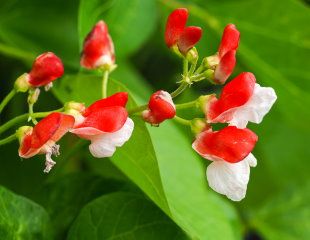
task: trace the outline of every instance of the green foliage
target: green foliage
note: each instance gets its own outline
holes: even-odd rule
[[[15,240],[19,239],[28,240],[37,239],[39,240],[52,239],[49,216],[43,208],[37,204],[26,198],[15,194],[0,185],[0,233],[1,239],[6,240]]]
[[[180,240],[184,239],[188,239],[168,217],[143,196],[131,193],[118,192],[116,193],[109,194],[95,200],[84,207],[71,228],[68,236],[68,240],[87,239],[101,240],[102,239],[146,239],[153,240],[161,239],[165,240],[176,239]]]
[[[163,31],[167,14],[176,7],[188,7],[190,12],[190,25],[198,25],[204,28],[204,35],[197,48],[203,57],[216,52],[224,26],[232,21],[241,32],[241,41],[237,56],[238,64],[235,75],[242,71],[252,71],[261,85],[273,87],[278,95],[278,101],[270,113],[259,126],[249,125],[259,136],[259,142],[254,153],[258,160],[258,166],[252,169],[246,200],[234,205],[209,189],[205,177],[206,163],[198,158],[191,148],[191,139],[171,122],[164,123],[158,128],[148,127],[134,116],[135,128],[132,138],[109,160],[92,158],[85,146],[73,153],[68,159],[61,157],[55,168],[63,168],[61,161],[69,162],[61,173],[79,171],[71,175],[56,174],[41,187],[44,176],[38,173],[43,166],[38,157],[21,163],[13,150],[18,148],[12,144],[6,149],[0,149],[1,156],[8,156],[2,163],[0,171],[0,183],[40,203],[43,207],[0,187],[0,239],[51,239],[50,226],[54,229],[56,239],[65,239],[69,230],[68,239],[242,239],[241,233],[253,231],[268,240],[274,239],[289,240],[310,238],[309,213],[309,186],[308,159],[310,154],[308,145],[309,127],[309,60],[309,10],[301,1],[251,0],[244,1],[166,0],[109,0],[105,1],[93,0],[46,1],[36,0],[3,0],[0,4],[0,54],[9,58],[0,60],[1,78],[8,82],[0,81],[1,89],[10,88],[13,80],[8,77],[21,75],[37,55],[44,51],[53,51],[64,60],[67,74],[71,69],[71,74],[55,82],[53,93],[61,102],[74,100],[90,104],[101,97],[101,75],[97,72],[77,74],[75,69],[79,69],[79,54],[84,37],[93,25],[102,18],[106,21],[115,44],[117,68],[111,77],[121,82],[109,81],[109,94],[129,89],[130,97],[128,108],[136,107],[136,102],[145,103],[153,90],[151,85],[168,90],[177,79],[173,74],[181,72],[181,67],[164,46]],[[110,168],[104,169],[108,164],[112,163],[128,177],[121,176],[122,182],[105,178]],[[47,106],[60,104],[42,94],[39,99]],[[60,151],[65,152],[72,146],[72,139],[66,139]],[[211,89],[206,84],[198,83],[199,92],[207,92]],[[135,183],[147,196],[150,200],[139,194],[129,181]],[[27,67],[15,67],[19,62],[13,59],[23,60]],[[20,106],[19,101],[11,112],[18,113]],[[188,95],[194,98],[196,94],[194,86]],[[94,171],[103,175],[94,177]],[[38,188],[37,195],[32,193]],[[88,163],[97,161],[97,165]]]

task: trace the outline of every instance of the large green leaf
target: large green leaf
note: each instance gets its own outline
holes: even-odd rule
[[[126,239],[145,240],[143,239],[153,240],[187,239],[186,235],[162,212],[157,207],[144,197],[138,194],[118,192],[106,195],[97,199],[85,206],[71,228],[69,233],[68,240],[87,239],[97,240],[106,239],[113,239],[117,240]]]
[[[146,40],[155,28],[156,18],[155,0],[150,0],[146,1],[142,0],[133,0],[129,1],[125,0],[110,0],[106,1],[94,0],[81,0],[79,11],[79,23],[80,45],[82,42],[86,35],[98,20],[103,19],[108,25],[110,34],[115,44],[116,54],[117,58],[121,58],[135,52]]]
[[[285,240],[306,239],[310,239],[310,211],[309,207],[310,197],[310,185],[309,182],[304,184],[301,188],[296,188],[292,187],[286,190],[270,199],[266,199],[264,205],[257,211],[256,209],[250,216],[250,223],[255,228],[263,235],[265,240]]]
[[[134,117],[135,125],[135,129],[132,137],[124,146],[118,149],[111,160],[119,168],[134,182],[167,214],[193,238],[206,239],[238,239],[240,235],[239,222],[235,212],[232,207],[208,189],[205,177],[205,167],[197,156],[192,152],[190,139],[186,139],[174,124],[164,123],[158,128],[151,128],[152,140],[145,125],[140,119]],[[73,100],[86,102],[88,104],[100,98],[100,87],[101,78],[93,75],[80,75],[74,76],[68,76],[56,85],[54,91],[60,100],[65,101]],[[110,94],[119,91],[127,91],[122,85],[113,81],[109,85]],[[129,108],[134,107],[135,104],[131,97],[129,104]]]
[[[78,38],[77,29],[77,12],[78,0],[70,0],[66,1],[58,0],[52,1],[30,0],[2,0],[0,3],[0,53],[24,60],[30,64],[37,55],[45,51],[53,51],[62,58],[65,62],[71,66],[78,66],[79,62]]]
[[[83,173],[73,173],[60,177],[55,180],[46,182],[39,190],[35,200],[45,207],[51,219],[56,239],[64,239],[65,235],[68,230],[68,228],[79,213],[82,207],[92,200],[104,194],[124,189],[125,184],[119,181],[107,179],[95,175]]]
[[[17,239],[30,240],[34,239],[41,240],[52,239],[51,235],[50,222],[48,215],[42,207],[28,199],[21,196],[19,196],[0,186],[0,235],[2,240],[19,240]]]

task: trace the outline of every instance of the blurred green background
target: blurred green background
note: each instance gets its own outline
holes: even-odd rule
[[[203,37],[197,46],[201,58],[216,52],[225,24],[234,23],[242,34],[234,76],[243,71],[252,71],[260,85],[274,87],[279,99],[261,124],[248,126],[260,136],[254,152],[259,165],[252,169],[247,197],[239,203],[233,203],[209,189],[205,177],[206,162],[198,157],[190,148],[192,137],[189,131],[171,123],[165,123],[159,128],[146,128],[142,122],[135,118],[136,128],[133,138],[109,160],[95,159],[90,156],[86,143],[68,135],[61,142],[61,156],[57,158],[57,165],[50,175],[43,174],[43,156],[21,161],[17,154],[17,142],[0,147],[0,239],[273,239],[289,240],[310,239],[310,187],[309,176],[310,142],[308,137],[310,133],[309,93],[310,81],[309,63],[310,55],[310,14],[308,1],[290,0],[191,0],[105,0],[0,0],[0,90],[1,99],[10,91],[16,78],[29,70],[36,55],[46,51],[53,51],[64,60],[66,76],[56,82],[52,91],[41,94],[40,100],[35,106],[35,111],[46,111],[58,108],[64,102],[70,100],[82,101],[88,104],[100,97],[100,80],[96,73],[90,73],[79,68],[80,46],[86,34],[100,18],[106,21],[115,44],[118,69],[110,76],[127,87],[137,103],[145,103],[152,92],[157,89],[174,90],[180,77],[182,63],[165,46],[163,36],[166,18],[171,11],[178,7],[187,7],[190,13],[189,24],[203,27]],[[26,95],[18,94],[1,115],[1,124],[14,117],[27,111]],[[195,99],[198,95],[220,90],[206,83],[198,83],[176,101],[180,102]],[[109,92],[124,90],[122,85],[112,81]],[[194,114],[185,110],[179,114],[189,118]],[[4,138],[15,130],[11,130],[0,136]]]

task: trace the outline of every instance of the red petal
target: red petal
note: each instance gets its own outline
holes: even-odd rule
[[[240,33],[239,32],[236,28],[234,24],[228,24],[225,28],[223,34],[221,42],[219,48],[218,53],[219,51],[219,57],[221,58],[228,52],[232,50],[237,50],[239,42],[240,37]]]
[[[166,98],[167,92],[162,91],[158,91],[151,95],[148,107],[149,107],[150,111],[150,115],[151,121],[148,121],[153,124],[158,124],[162,122],[167,119],[170,119],[174,117],[176,113],[175,107],[172,101],[172,100]]]
[[[178,46],[181,53],[186,54],[188,50],[192,48],[200,39],[202,35],[202,30],[200,27],[192,26],[188,26],[190,27],[186,27],[182,33],[178,41]]]
[[[208,158],[214,158],[212,160],[217,160],[221,159],[231,163],[235,163],[241,161],[251,153],[258,139],[257,135],[249,129],[239,129],[234,126],[229,126],[219,131],[212,132],[206,131],[198,135],[196,140],[193,145],[195,150],[201,155]]]
[[[238,107],[243,105],[249,100],[253,93],[256,80],[254,75],[249,72],[245,72],[240,74],[235,78],[227,84],[224,87],[221,94],[219,99],[211,104],[209,110],[208,117],[212,119],[216,117],[220,114],[232,108]]]
[[[178,40],[186,25],[187,20],[188,16],[188,10],[185,8],[181,8],[174,10],[169,16],[167,20],[165,34],[165,41],[168,47],[172,47]]]
[[[92,69],[93,68],[97,68],[96,63],[101,57],[106,56],[111,59],[111,61],[115,62],[114,48],[113,43],[109,34],[107,26],[104,21],[101,20],[95,25],[91,31],[84,40],[82,56],[81,61],[81,65],[86,68]]]
[[[214,81],[219,84],[224,84],[229,77],[232,73],[234,69],[236,63],[236,59],[235,56],[236,52],[237,51],[233,50],[228,52],[220,59],[220,61],[217,67],[216,66],[214,77],[215,77]]]
[[[106,107],[110,107],[115,106],[125,107],[127,103],[128,99],[128,93],[126,92],[119,92],[109,97],[99,100],[95,102],[86,109],[84,114],[83,114],[85,117],[89,115],[90,113],[98,111]]]
[[[56,112],[50,114],[39,122],[34,128],[31,137],[32,137],[31,148],[35,148],[37,149],[43,146],[44,144],[50,140],[54,142],[57,142],[69,129],[73,127],[75,121],[73,116]]]
[[[98,129],[103,132],[114,132],[122,128],[125,123],[127,119],[128,114],[125,108],[118,106],[113,106],[109,107],[105,107],[97,111],[92,111],[94,112],[89,113],[82,124],[76,127],[77,129],[80,128],[89,127]]]
[[[62,62],[55,54],[51,52],[47,52],[37,57],[33,64],[32,69],[29,74],[29,83],[33,86],[38,87],[46,85],[51,82],[62,76],[64,72],[64,68]]]

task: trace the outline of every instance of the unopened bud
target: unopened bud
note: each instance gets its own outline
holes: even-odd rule
[[[188,51],[186,55],[186,59],[191,63],[193,63],[197,61],[199,56],[198,53],[197,49],[194,47],[192,48]]]

